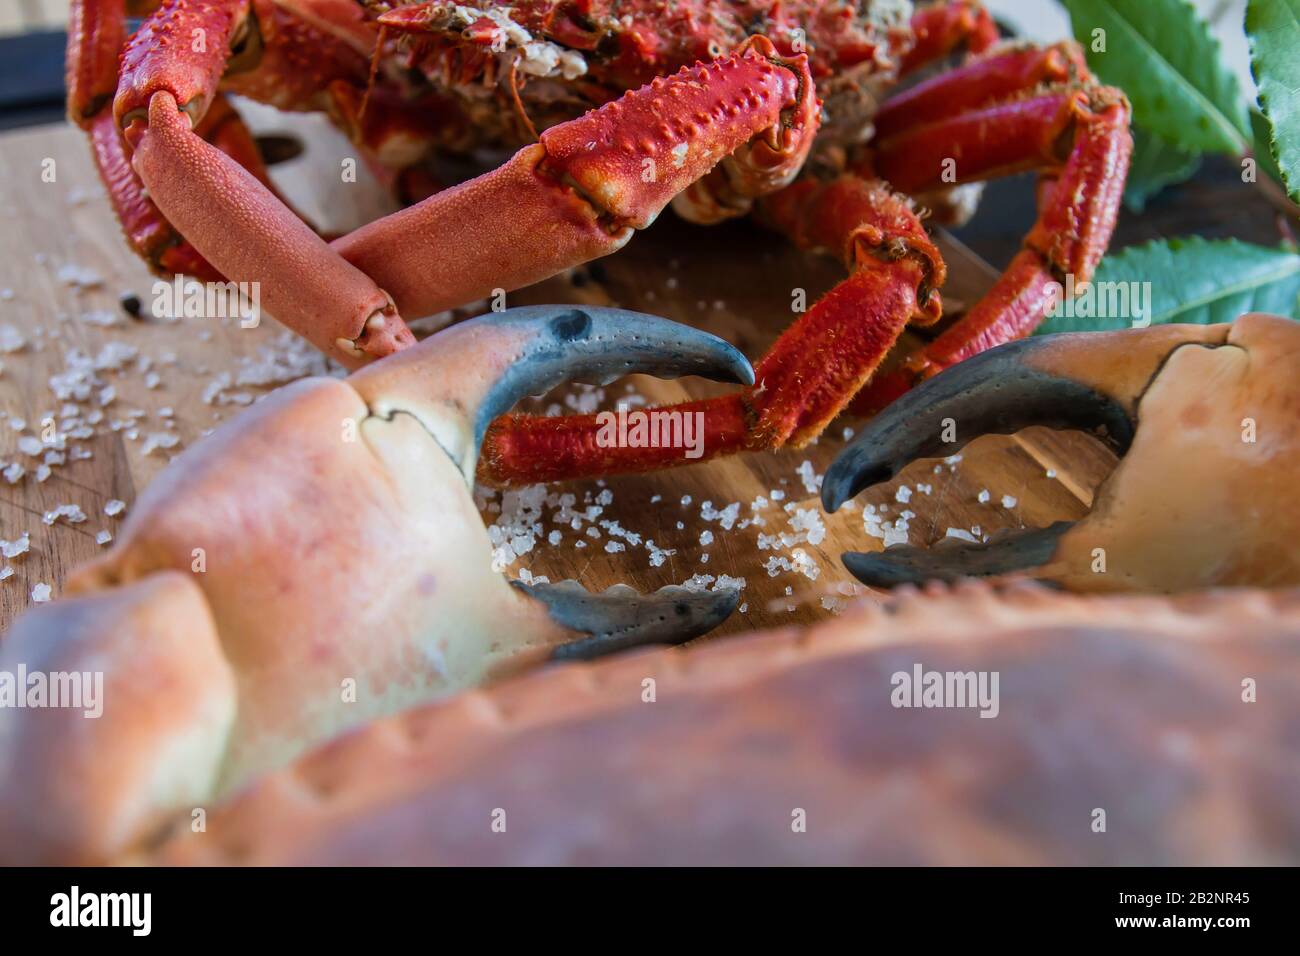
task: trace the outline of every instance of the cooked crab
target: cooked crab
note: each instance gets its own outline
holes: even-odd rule
[[[1247,590],[1163,596],[1071,596],[1025,585],[998,592],[981,582],[900,593],[815,626],[752,634],[665,651],[554,668],[375,722],[264,778],[208,816],[205,832],[179,826],[170,840],[134,859],[165,864],[394,865],[1295,865],[1300,859],[1300,747],[1292,730],[1300,713],[1300,593]],[[941,707],[911,707],[899,687],[920,668],[923,674],[955,675],[972,692]],[[654,704],[643,702],[648,681],[658,690]]]
[[[749,364],[737,350],[710,335],[652,317],[617,310],[531,307],[460,324],[348,379],[310,378],[280,389],[180,456],[145,492],[109,554],[73,574],[65,598],[22,616],[0,646],[0,673],[102,675],[102,715],[85,720],[80,709],[0,707],[0,855],[14,862],[105,860],[182,812],[207,803],[350,727],[551,659],[584,658],[648,642],[685,640],[711,629],[736,608],[737,591],[690,592],[674,585],[643,596],[622,585],[593,595],[576,583],[513,585],[490,570],[491,545],[470,491],[479,444],[489,421],[520,398],[574,377],[602,380],[639,370],[661,375],[698,374],[742,384],[753,380]]]
[[[1076,45],[1001,45],[987,12],[970,0],[912,8],[904,0],[669,2],[662,0],[547,0],[353,4],[337,0],[165,0],[127,40],[121,0],[78,0],[69,36],[70,113],[91,132],[99,165],[131,242],[159,268],[258,282],[267,311],[349,366],[408,347],[414,341],[404,321],[524,285],[620,248],[668,204],[696,223],[749,213],[803,245],[841,257],[852,274],[796,320],[759,364],[756,386],[697,406],[706,415],[706,456],[808,442],[871,380],[858,408],[877,409],[918,380],[985,348],[1025,334],[1042,320],[1064,276],[1085,284],[1110,240],[1131,149],[1128,104],[1118,91],[1095,84]],[[418,173],[428,153],[503,144],[523,147],[500,167],[327,243],[277,197],[248,133],[220,98],[225,89],[288,108],[328,110],[363,151],[417,196],[433,188]],[[1002,279],[962,319],[886,375],[874,375],[905,326],[937,323],[945,268],[912,200],[940,206],[955,187],[1026,170],[1040,170],[1040,217]],[[596,448],[596,421],[578,416],[562,421],[512,416],[490,430],[483,458],[483,477],[501,483],[666,467],[680,460],[660,449]],[[888,99],[896,80],[965,44],[979,56]]]

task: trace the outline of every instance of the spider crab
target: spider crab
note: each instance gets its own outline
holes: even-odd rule
[[[70,113],[90,134],[98,164],[130,242],[159,270],[259,282],[267,311],[349,367],[405,349],[415,341],[402,317],[426,315],[533,282],[618,249],[670,204],[686,219],[706,224],[749,212],[799,245],[841,256],[851,274],[796,320],[758,364],[755,387],[688,407],[705,413],[705,456],[807,443],[860,392],[855,410],[871,413],[937,371],[1031,330],[1042,319],[1065,275],[1084,286],[1110,241],[1132,146],[1128,104],[1120,91],[1095,84],[1076,45],[1001,44],[990,16],[973,0],[950,0],[913,9],[908,0],[725,0],[535,0],[356,4],[345,0],[163,0],[128,40],[124,26],[125,0],[77,0],[69,42]],[[277,196],[250,135],[221,92],[241,93],[286,109],[326,110],[402,194],[418,203],[330,242],[318,235]],[[1040,170],[1039,218],[1001,280],[962,319],[883,375],[874,374],[906,325],[939,322],[945,266],[911,197],[936,205],[955,187],[1025,170]],[[595,418],[510,416],[496,423],[487,436],[479,477],[496,484],[659,468],[682,460],[668,449],[597,448]],[[487,145],[520,147],[497,169],[451,188],[433,191],[421,164],[431,153]],[[965,64],[886,99],[897,79],[964,47],[973,54]]]

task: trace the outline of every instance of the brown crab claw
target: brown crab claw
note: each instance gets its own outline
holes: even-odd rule
[[[489,420],[520,398],[573,378],[603,381],[631,372],[703,376],[752,383],[751,366],[737,350],[713,336],[651,316],[610,309],[555,306],[507,311],[457,325],[345,379],[309,378],[279,389],[187,450],[141,494],[111,550],[70,577],[64,597],[21,618],[0,645],[0,666],[103,672],[106,700],[103,720],[83,721],[71,711],[0,708],[0,860],[12,862],[99,862],[301,753],[376,718],[438,699],[557,658],[589,657],[642,644],[681,642],[710,630],[736,608],[735,590],[698,593],[674,585],[644,596],[623,585],[591,594],[575,582],[514,586],[493,567],[493,547],[470,489],[479,443]],[[140,674],[165,676],[165,693],[139,684]]]
[[[823,505],[832,512],[864,488],[891,478],[916,457],[951,455],[981,434],[1014,432],[1032,424],[1094,431],[1123,457],[1118,468],[1098,490],[1091,515],[1079,522],[1063,522],[978,543],[946,543],[931,550],[899,545],[877,553],[846,553],[844,564],[859,580],[876,587],[1023,571],[1077,590],[1146,589],[1168,591],[1218,584],[1279,584],[1300,579],[1296,549],[1287,545],[1299,521],[1280,476],[1294,473],[1300,451],[1295,422],[1300,391],[1294,371],[1300,352],[1300,331],[1291,320],[1253,313],[1228,326],[1175,325],[1115,332],[1055,335],[1015,342],[967,360],[924,383],[869,422],[829,468],[822,486]]]

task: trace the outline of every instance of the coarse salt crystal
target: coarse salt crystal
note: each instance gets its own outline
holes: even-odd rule
[[[10,325],[0,325],[0,353],[14,353],[22,350],[26,346],[27,342],[18,329]]]
[[[25,532],[21,535],[12,541],[0,539],[0,555],[7,559],[11,559],[26,553],[30,550],[30,537],[29,533]]]
[[[152,454],[156,450],[173,448],[181,441],[176,434],[168,432],[151,432],[146,435],[145,440],[141,447],[141,454],[146,455]]]
[[[74,504],[60,505],[54,510],[45,512],[43,518],[45,525],[54,525],[61,517],[71,524],[80,523],[86,521],[87,517],[80,507]]]

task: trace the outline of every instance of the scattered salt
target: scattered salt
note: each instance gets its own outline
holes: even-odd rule
[[[30,551],[30,537],[29,533],[25,532],[13,541],[0,539],[0,555],[7,559],[12,559]]]
[[[65,519],[68,524],[80,523],[86,521],[87,517],[80,507],[74,504],[59,505],[55,510],[45,512],[43,518],[45,524],[53,526],[61,518]]]

